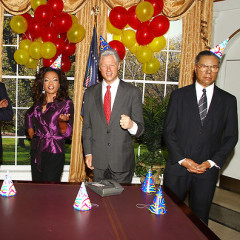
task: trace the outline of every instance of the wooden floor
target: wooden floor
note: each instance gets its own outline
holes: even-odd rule
[[[225,208],[230,209],[236,212],[240,213],[240,194],[234,193],[223,189],[217,188],[214,196],[213,203],[224,207]],[[231,240],[229,239],[235,240],[240,239],[240,232],[227,227],[223,224],[220,224],[214,221],[210,220],[209,223],[209,227],[220,239],[225,240]],[[240,225],[240,220],[239,218],[238,224]]]

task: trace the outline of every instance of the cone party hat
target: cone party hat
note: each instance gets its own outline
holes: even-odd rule
[[[147,193],[156,192],[156,188],[154,182],[151,169],[149,169],[149,170],[142,185],[141,189],[142,191]]]
[[[73,206],[74,208],[74,209],[82,211],[87,211],[91,209],[92,207],[90,200],[88,196],[84,182],[82,182],[81,186],[78,193]]]
[[[166,209],[165,202],[162,191],[161,187],[159,187],[159,188],[154,199],[152,204],[150,205],[149,210],[150,212],[155,214],[158,215],[162,215],[166,214],[167,210]]]
[[[226,40],[222,42],[222,43],[211,49],[209,50],[212,52],[219,58],[221,59],[222,55],[223,57],[223,52],[229,40],[230,39],[226,39]]]
[[[8,171],[7,172],[5,176],[4,181],[1,188],[0,192],[0,196],[1,195],[5,197],[11,197],[15,195],[16,195],[16,190],[14,186]]]
[[[100,52],[110,49],[111,49],[111,48],[105,39],[100,35]]]
[[[52,63],[50,67],[54,69],[61,69],[61,66],[62,54],[58,56],[56,60]]]

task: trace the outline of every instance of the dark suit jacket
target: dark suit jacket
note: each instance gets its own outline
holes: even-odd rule
[[[93,155],[93,166],[99,169],[106,169],[109,164],[113,171],[118,172],[128,171],[134,168],[135,164],[134,143],[128,130],[121,129],[120,120],[122,114],[128,115],[138,126],[138,130],[135,136],[138,137],[143,133],[144,129],[143,115],[141,93],[139,89],[130,84],[120,80],[111,115],[109,126],[107,124],[103,108],[102,95],[102,83],[97,84],[87,89],[85,93],[84,100],[83,131],[83,139],[84,155],[91,154]]]
[[[6,99],[8,102],[8,106],[5,108],[0,108],[0,121],[8,121],[12,120],[13,114],[11,103],[6,91],[5,85],[4,84],[0,82],[0,100]],[[2,143],[1,132],[0,134],[0,159],[2,155]],[[0,161],[1,163],[1,158]]]
[[[183,176],[189,174],[186,168],[180,165],[179,165],[178,161],[188,157],[199,164],[207,160],[213,160],[221,169],[237,142],[238,138],[237,102],[235,97],[215,86],[211,103],[203,126],[201,125],[195,88],[195,84],[191,85],[177,90],[172,93],[168,107],[164,130],[164,136],[168,151],[168,158],[165,173],[179,176]],[[218,175],[218,169],[215,167],[209,169],[203,174],[197,175],[198,177],[212,179],[216,180]]]

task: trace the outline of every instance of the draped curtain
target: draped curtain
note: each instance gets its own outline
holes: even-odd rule
[[[72,14],[76,13],[79,23],[85,27],[86,35],[82,42],[77,44],[76,53],[74,92],[74,104],[75,108],[74,127],[72,142],[71,159],[70,168],[69,181],[74,182],[80,182],[85,180],[86,176],[82,145],[81,139],[82,135],[82,124],[81,111],[83,94],[84,90],[82,85],[84,77],[89,50],[92,36],[92,32],[94,24],[94,15],[91,14],[93,7],[98,6],[100,11],[97,17],[97,35],[106,38],[107,33],[106,28],[106,22],[108,15],[108,11],[117,6],[122,6],[128,8],[141,2],[143,0],[63,0],[64,4],[64,11]],[[181,58],[179,82],[179,88],[192,83],[194,61],[195,57],[199,51],[209,48],[211,40],[213,3],[213,0],[164,0],[164,5],[163,14],[167,16],[170,20],[177,20],[182,18],[183,24]],[[4,9],[10,13],[17,15],[27,12],[31,7],[30,0],[0,0],[0,31],[1,37],[3,32],[3,18]],[[0,79],[2,74],[2,38],[0,38]]]

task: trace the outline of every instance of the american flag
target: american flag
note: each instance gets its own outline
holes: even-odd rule
[[[91,86],[97,83],[98,81],[98,60],[97,41],[97,35],[95,25],[93,29],[93,34],[91,43],[90,50],[88,58],[86,70],[84,80],[83,86],[86,88]]]

